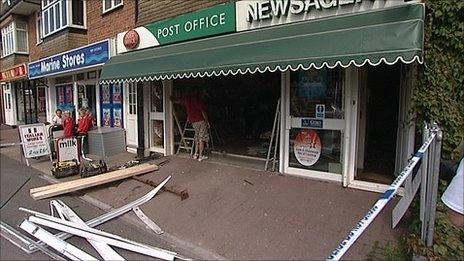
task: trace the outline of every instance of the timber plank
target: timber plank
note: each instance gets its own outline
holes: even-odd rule
[[[90,182],[94,180],[99,180],[100,178],[99,177],[103,175],[118,175],[125,170],[137,171],[137,170],[146,168],[148,166],[152,166],[151,164],[145,163],[136,166],[125,169],[118,170],[110,172],[85,178],[80,178],[73,180],[65,182],[61,182],[57,183],[30,189],[30,194],[31,194],[55,188],[63,187],[63,184],[76,185],[77,185],[82,182]]]
[[[121,170],[119,170],[99,175],[81,179],[45,186],[43,187],[50,187],[47,189],[43,189],[35,190],[36,192],[30,193],[31,197],[35,200],[42,199],[63,194],[91,187],[96,186],[115,181],[127,178],[133,176],[155,171],[159,169],[157,165],[145,164]]]

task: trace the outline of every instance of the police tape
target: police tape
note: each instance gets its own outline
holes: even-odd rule
[[[416,165],[422,157],[433,140],[436,136],[436,132],[432,132],[432,133],[413,157],[409,160],[407,164],[402,171],[381,197],[360,221],[356,225],[348,234],[344,240],[332,251],[327,260],[339,260],[349,249],[359,237],[366,229],[386,205],[396,194],[399,188],[406,179],[412,172],[412,171]]]

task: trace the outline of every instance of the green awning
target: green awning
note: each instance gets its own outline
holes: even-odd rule
[[[248,31],[132,52],[112,57],[103,67],[101,78],[102,83],[147,81],[165,79],[227,75],[231,74],[279,71],[327,67],[332,68],[338,66],[347,67],[351,65],[362,66],[366,64],[377,65],[381,63],[392,64],[397,62],[410,63],[416,61],[422,64],[425,6],[419,3],[375,11],[364,12],[278,26]]]

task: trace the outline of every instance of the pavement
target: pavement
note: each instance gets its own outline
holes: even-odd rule
[[[179,251],[201,259],[267,260],[288,259],[320,260],[326,258],[380,196],[376,193],[346,188],[339,184],[287,176],[220,163],[216,163],[211,160],[200,162],[185,158],[172,156],[166,158],[169,162],[162,165],[158,171],[143,175],[141,178],[159,182],[169,175],[173,177],[167,185],[188,190],[190,197],[184,201],[172,193],[163,192],[150,201],[141,206],[144,213],[164,230],[165,234],[155,237],[170,246],[175,246]],[[88,202],[104,210],[120,206],[132,201],[148,192],[153,187],[132,179],[80,191],[79,196]],[[393,204],[391,202],[382,212],[344,257],[346,259],[366,259],[375,243],[381,247],[389,243],[396,243],[404,228],[391,229],[391,212]],[[50,174],[51,163],[45,158],[39,161],[32,161],[31,167],[41,173],[49,181],[56,182]],[[17,142],[17,129],[0,128],[0,143]],[[7,147],[0,150],[2,159],[6,157],[17,161],[21,159],[18,147]],[[124,153],[106,159],[109,165],[117,165],[134,158],[134,154]],[[146,233],[150,234],[146,227],[132,214],[125,214],[123,218]],[[72,198],[77,196],[72,194],[67,196]]]

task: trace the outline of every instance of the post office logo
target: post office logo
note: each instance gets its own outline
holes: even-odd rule
[[[140,39],[139,34],[134,30],[130,30],[124,35],[123,42],[124,46],[128,49],[133,49],[137,47],[139,43]]]

